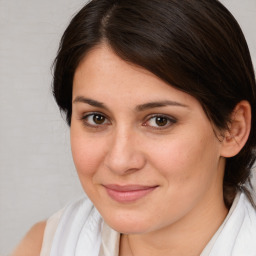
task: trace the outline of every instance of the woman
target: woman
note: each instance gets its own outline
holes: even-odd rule
[[[171,255],[256,255],[256,213],[249,189],[251,168],[255,160],[256,106],[256,93],[255,78],[248,48],[239,26],[233,17],[218,1],[212,0],[149,0],[93,0],[74,17],[63,35],[54,67],[53,92],[57,103],[66,116],[67,123],[70,127],[73,159],[83,188],[89,199],[84,198],[72,203],[47,221],[34,227],[15,254],[20,255],[27,250],[26,255],[77,256],[84,255],[118,256]]]

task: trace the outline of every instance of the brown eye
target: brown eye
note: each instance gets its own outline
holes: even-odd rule
[[[168,119],[164,117],[156,117],[155,119],[155,123],[159,126],[164,126],[168,124]]]
[[[177,122],[177,120],[169,116],[162,115],[158,114],[160,115],[151,116],[143,125],[144,126],[153,127],[151,128],[160,129],[164,129],[169,127]]]
[[[96,115],[93,115],[93,120],[95,124],[99,125],[104,124],[104,123],[106,119],[104,116],[98,114],[94,114]]]
[[[83,117],[82,118],[82,119],[85,125],[93,127],[97,127],[110,124],[109,120],[103,115],[99,113],[92,113],[87,115]]]

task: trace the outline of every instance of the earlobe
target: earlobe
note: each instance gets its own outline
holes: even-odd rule
[[[225,133],[224,139],[223,139],[222,143],[221,156],[226,157],[232,157],[238,154],[243,147],[245,145],[250,133],[251,125],[251,107],[249,103],[249,102],[244,100],[244,101],[239,102],[234,109],[231,116],[231,120],[229,124],[229,128]]]

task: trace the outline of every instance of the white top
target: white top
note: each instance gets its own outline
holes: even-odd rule
[[[104,221],[96,209],[88,198],[83,198],[70,204],[61,211],[52,216],[47,222],[42,249],[40,256],[82,256],[86,255],[93,256],[118,256],[119,252],[119,246],[120,234],[109,227]],[[223,223],[202,252],[200,256],[256,256],[256,211],[243,193],[237,195],[229,212]]]

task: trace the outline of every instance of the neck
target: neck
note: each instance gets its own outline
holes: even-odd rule
[[[203,250],[214,234],[218,229],[224,220],[228,212],[223,201],[222,191],[220,191],[216,198],[208,198],[206,202],[202,202],[197,208],[175,223],[155,231],[143,234],[136,234],[122,235],[120,247],[120,256],[138,256],[147,256],[173,255],[188,256],[199,255]]]

